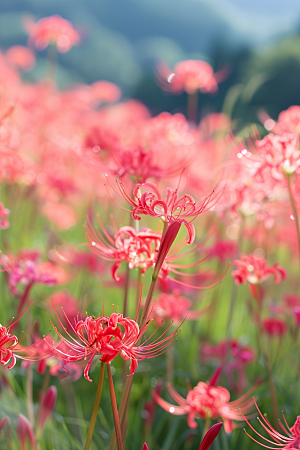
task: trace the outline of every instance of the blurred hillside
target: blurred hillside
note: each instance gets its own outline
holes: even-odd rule
[[[99,79],[106,79],[117,83],[122,89],[124,97],[131,96],[141,99],[156,113],[162,110],[179,110],[184,112],[186,100],[184,95],[178,97],[168,96],[157,87],[154,75],[155,61],[163,57],[171,66],[179,60],[191,58],[208,60],[216,70],[226,64],[230,65],[231,75],[221,86],[219,96],[213,97],[201,96],[200,103],[204,109],[220,110],[225,102],[236,119],[243,113],[249,121],[255,120],[257,108],[262,105],[272,115],[292,104],[300,102],[300,89],[298,81],[300,73],[300,40],[298,29],[300,6],[295,0],[274,3],[267,0],[260,2],[256,0],[250,3],[242,0],[119,0],[12,0],[0,2],[0,47],[5,48],[15,44],[26,44],[27,37],[22,25],[24,15],[30,15],[36,20],[56,13],[71,21],[82,35],[82,43],[66,54],[59,55],[58,79],[60,86],[67,87],[73,82],[92,82]],[[37,66],[27,77],[33,80],[44,77],[46,62],[46,52],[40,52]]]

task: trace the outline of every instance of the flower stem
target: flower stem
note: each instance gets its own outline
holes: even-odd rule
[[[286,175],[287,179],[288,189],[290,201],[292,207],[293,213],[294,218],[296,227],[298,242],[298,251],[299,265],[300,263],[300,235],[299,220],[298,213],[295,202],[292,192],[290,179],[290,175]]]
[[[90,422],[87,438],[85,445],[84,450],[89,450],[91,443],[95,425],[99,407],[101,396],[104,377],[104,373],[105,363],[101,361],[100,373],[98,385],[94,404],[92,415]]]
[[[32,427],[33,428],[34,428],[35,422],[34,414],[33,399],[33,371],[31,363],[30,364],[27,370],[27,407],[29,420]]]
[[[188,121],[194,124],[198,123],[197,122],[197,118],[198,100],[198,94],[197,89],[194,93],[190,94],[188,94],[187,111]]]
[[[119,417],[116,400],[113,382],[110,366],[110,363],[107,363],[107,367],[108,379],[110,393],[111,401],[112,408],[114,421],[117,439],[118,449],[120,450],[124,450],[123,442],[120,423]]]
[[[203,427],[202,437],[202,441],[209,428],[210,426],[211,420],[209,417],[205,419],[204,428]]]
[[[127,416],[127,413],[129,401],[129,397],[133,380],[133,375],[131,375],[127,377],[125,386],[123,392],[120,405],[120,419],[122,427],[121,426],[122,432],[122,436],[125,436],[125,425],[126,423],[125,416]],[[114,450],[116,442],[116,433],[114,429],[109,448],[109,450]]]

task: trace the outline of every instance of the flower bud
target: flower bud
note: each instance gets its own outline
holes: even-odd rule
[[[26,448],[26,439],[28,439],[32,449],[35,450],[36,448],[36,441],[33,429],[29,421],[26,417],[21,414],[18,417],[17,427],[16,431],[17,435],[20,445],[20,450],[25,450]]]
[[[38,422],[38,433],[40,433],[43,429],[45,423],[47,419],[53,410],[56,402],[57,396],[57,390],[55,386],[50,386],[46,391],[42,399],[42,401],[40,407]]]
[[[199,450],[208,450],[217,436],[223,424],[222,422],[215,424],[208,430],[203,439],[200,445]]]

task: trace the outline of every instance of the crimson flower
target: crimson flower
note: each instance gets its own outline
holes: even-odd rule
[[[88,381],[92,381],[89,377],[89,372],[93,358],[101,355],[100,361],[107,363],[111,361],[119,354],[125,360],[131,360],[130,369],[132,375],[135,371],[139,361],[149,358],[155,357],[165,352],[175,339],[179,331],[178,327],[173,333],[164,338],[166,331],[162,334],[161,339],[157,338],[152,343],[148,343],[149,337],[145,342],[140,345],[138,343],[148,327],[150,322],[149,319],[141,330],[136,321],[126,317],[119,313],[112,313],[110,317],[104,316],[97,317],[89,316],[84,319],[75,319],[75,327],[69,323],[72,330],[79,340],[74,339],[64,327],[56,311],[55,312],[59,322],[71,340],[67,339],[54,327],[61,340],[60,342],[55,344],[45,337],[46,342],[50,345],[55,354],[59,354],[64,359],[65,363],[83,360],[89,360],[84,371],[84,376]]]
[[[90,249],[104,260],[114,261],[111,271],[113,277],[117,282],[119,279],[117,272],[122,261],[127,261],[130,269],[139,268],[144,272],[153,265],[161,240],[161,234],[156,233],[147,227],[142,232],[137,232],[133,227],[127,226],[121,227],[112,239],[108,234],[99,217],[98,221],[101,228],[100,231],[94,229],[88,217],[85,227],[86,235],[89,242],[88,245]]]
[[[164,201],[157,187],[154,183],[139,183],[135,185],[133,192],[133,199],[127,193],[121,179],[117,179],[117,184],[122,197],[132,208],[132,215],[135,220],[140,220],[142,215],[149,215],[153,217],[160,217],[166,222],[179,221],[186,227],[188,234],[187,244],[191,244],[195,238],[195,230],[191,221],[195,219],[200,214],[212,208],[217,201],[213,191],[205,198],[200,202],[196,203],[192,196],[186,194],[181,196],[178,195],[177,189],[173,189],[167,188]],[[148,190],[142,194],[141,187],[144,187]],[[191,218],[189,223],[185,218]]]
[[[267,265],[267,261],[263,258],[255,254],[248,255],[242,255],[241,260],[235,260],[234,263],[237,269],[232,272],[232,275],[237,285],[241,284],[245,284],[247,282],[251,284],[260,284],[267,279],[270,275],[274,275],[275,279],[274,282],[277,283],[285,279],[287,274],[285,269],[280,266],[277,262],[271,267]]]
[[[230,402],[230,393],[226,388],[219,386],[215,386],[216,380],[218,374],[214,375],[209,383],[199,382],[196,387],[189,391],[186,399],[179,395],[171,383],[167,383],[166,386],[170,394],[179,406],[173,405],[167,402],[154,392],[154,398],[161,407],[173,415],[187,415],[187,421],[190,428],[196,428],[197,424],[194,418],[199,417],[205,419],[209,418],[214,419],[221,417],[224,421],[226,432],[230,432],[234,426],[231,420],[243,421],[244,417],[241,411],[248,413],[252,407],[252,400],[249,399],[250,391],[237,400]]]
[[[264,447],[273,450],[277,449],[290,450],[298,450],[300,447],[300,416],[297,417],[296,421],[292,427],[289,427],[283,413],[284,425],[279,421],[279,424],[283,430],[284,434],[280,434],[271,424],[267,418],[262,414],[257,405],[254,399],[253,400],[259,414],[258,420],[260,424],[264,429],[272,440],[269,439],[263,436],[254,429],[245,416],[245,420],[251,429],[262,439],[267,443],[258,441],[253,437],[245,430],[245,433],[254,441]],[[274,446],[270,446],[271,443]]]
[[[285,334],[287,330],[287,326],[284,320],[283,320],[279,318],[269,317],[270,318],[265,318],[262,323],[263,329],[270,337],[276,336],[280,336],[281,337]]]

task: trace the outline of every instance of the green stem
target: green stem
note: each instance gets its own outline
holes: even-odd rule
[[[197,123],[197,119],[198,99],[198,92],[197,90],[193,93],[188,95],[187,111],[188,121],[193,123],[195,124]]]
[[[122,426],[122,436],[125,436],[125,425],[126,423],[125,416],[127,416],[127,413],[129,401],[129,397],[132,385],[133,379],[133,375],[127,377],[120,404],[120,419]],[[114,429],[109,448],[109,450],[114,450],[116,442],[116,433]]]
[[[101,361],[100,373],[98,385],[94,404],[92,415],[90,422],[87,438],[85,445],[84,450],[89,450],[91,443],[95,425],[99,407],[101,396],[104,377],[104,373],[105,363]]]
[[[209,429],[211,421],[211,420],[209,417],[205,419],[205,422],[203,431],[202,436],[202,440]]]
[[[110,393],[111,401],[112,408],[114,421],[117,439],[118,449],[120,450],[124,450],[123,442],[120,423],[119,417],[116,400],[113,382],[110,366],[110,363],[107,363],[107,367],[108,379]]]
[[[299,265],[300,263],[300,235],[299,220],[298,213],[295,202],[292,192],[290,179],[290,175],[286,175],[287,179],[289,196],[291,205],[292,206],[293,214],[295,222],[297,234],[298,242],[298,251]]]
[[[33,374],[32,365],[30,365],[27,371],[27,407],[29,420],[32,427],[34,430],[35,422],[34,416],[33,397]]]

